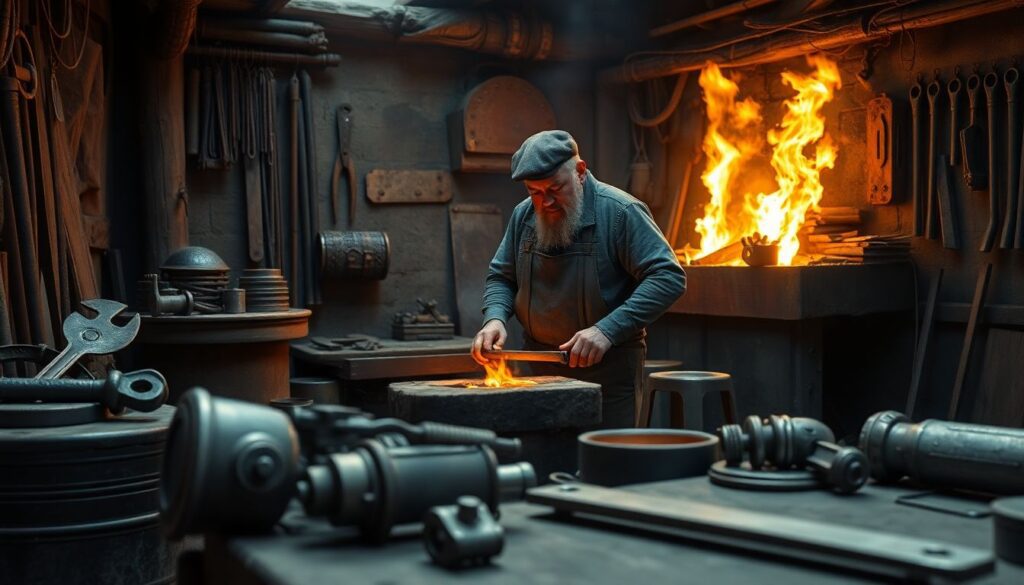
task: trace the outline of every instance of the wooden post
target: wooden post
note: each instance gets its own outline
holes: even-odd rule
[[[142,95],[142,110],[140,116],[146,232],[145,271],[154,271],[172,251],[189,244],[187,213],[186,158],[184,127],[184,65],[182,55],[163,61],[144,54],[141,65]]]

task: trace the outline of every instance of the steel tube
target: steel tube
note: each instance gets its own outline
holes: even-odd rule
[[[280,64],[303,66],[333,67],[340,64],[341,56],[334,53],[326,53],[318,55],[309,55],[294,53],[273,52],[234,48],[199,46],[190,46],[187,51],[188,55],[228,59],[250,60]]]
[[[777,0],[740,0],[740,1],[717,8],[653,29],[649,33],[649,37],[655,38],[675,32],[746,12],[755,8],[775,2]]]

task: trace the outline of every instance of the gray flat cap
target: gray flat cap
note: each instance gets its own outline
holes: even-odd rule
[[[544,179],[554,174],[562,163],[578,154],[578,147],[576,142],[570,134],[562,130],[550,130],[537,133],[527,138],[517,151],[511,157],[511,178],[515,181]]]

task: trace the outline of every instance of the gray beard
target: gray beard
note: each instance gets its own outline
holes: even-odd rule
[[[583,186],[574,180],[574,196],[571,202],[564,207],[564,214],[562,218],[553,222],[548,222],[541,213],[536,214],[536,220],[537,242],[540,249],[547,250],[567,247],[572,244],[580,223],[582,212]]]

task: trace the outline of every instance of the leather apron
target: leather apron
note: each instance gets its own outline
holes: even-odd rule
[[[588,225],[581,230],[576,242],[567,247],[556,250],[541,250],[537,247],[535,226],[524,223],[521,249],[517,253],[517,273],[518,289],[515,299],[515,313],[525,331],[527,349],[553,349],[569,340],[576,332],[592,326],[610,312],[600,292],[597,261],[599,242],[595,241],[595,225]],[[646,345],[641,337],[624,345],[611,347],[598,364],[583,368],[572,368],[558,364],[536,363],[529,365],[532,375],[562,376],[600,384],[602,388],[602,428],[619,428],[632,427],[634,423],[635,393],[641,382]]]

